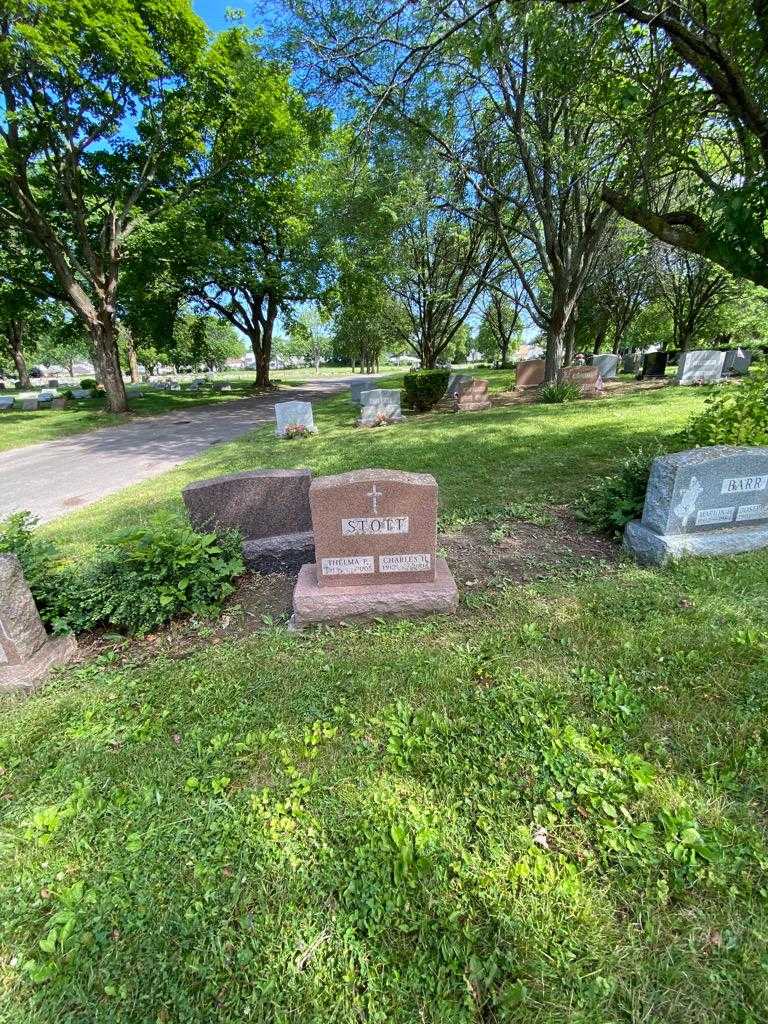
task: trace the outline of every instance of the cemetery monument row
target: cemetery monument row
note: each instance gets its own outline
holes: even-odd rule
[[[431,475],[380,469],[369,469],[314,479],[310,487],[310,502],[315,544],[315,565],[303,565],[293,595],[294,625],[298,628],[314,623],[376,618],[382,616],[410,617],[419,614],[456,611],[458,600],[456,584],[444,558],[436,556],[438,484]]]
[[[659,457],[653,461],[641,520],[627,523],[623,545],[642,564],[660,565],[678,557],[730,554],[768,547],[768,447],[711,446]]]

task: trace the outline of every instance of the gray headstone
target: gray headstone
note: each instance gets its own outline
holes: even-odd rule
[[[59,380],[57,379],[49,379],[47,383],[49,388],[58,388],[59,386]]]
[[[727,351],[725,354],[725,359],[723,369],[723,374],[728,374],[745,375],[749,370],[753,356],[753,352],[740,348]]]
[[[180,392],[182,389],[180,383],[173,382],[168,386],[168,390],[172,392]]]
[[[38,401],[51,401],[53,398],[58,397],[58,392],[54,389],[42,389],[38,395]]]
[[[71,393],[73,398],[78,399],[90,399],[92,396],[92,389],[74,388]]]
[[[70,659],[77,646],[74,637],[65,637],[49,640],[38,613],[33,597],[24,577],[18,558],[12,554],[0,555],[0,692],[30,691],[54,666]]]
[[[626,373],[635,374],[640,371],[642,364],[642,354],[638,351],[632,351],[624,354],[622,362],[622,372]]]
[[[365,391],[371,390],[375,385],[374,379],[370,378],[364,378],[350,382],[350,394],[351,400],[354,404],[361,405],[362,401],[361,395]]]
[[[726,353],[713,350],[695,350],[682,353],[678,362],[677,383],[684,384],[714,382],[722,379]]]
[[[38,398],[22,398],[19,402],[22,411],[37,411],[39,407]]]
[[[0,396],[0,411],[10,411],[14,406],[14,398],[10,396]]]
[[[394,422],[401,422],[404,418],[401,411],[401,392],[397,389],[376,389],[361,392],[361,417],[358,421],[360,426],[375,426],[384,419]]]
[[[619,356],[611,353],[597,353],[592,356],[591,365],[597,368],[603,380],[612,379],[616,378],[619,360]]]
[[[275,404],[276,430],[276,436],[284,438],[287,426],[301,425],[311,432],[316,432],[313,417],[312,403],[300,401],[292,401]]]
[[[668,560],[689,555],[718,555],[758,549],[768,546],[768,447],[745,447],[713,446],[660,457],[653,462],[646,495],[642,520],[629,523],[625,530],[624,545],[642,564],[662,564]]]
[[[311,471],[307,469],[291,470],[275,469],[237,473],[192,483],[182,491],[182,495],[193,527],[200,531],[237,529],[243,535],[243,555],[250,566],[274,568],[276,563],[297,567],[315,557],[309,498]]]

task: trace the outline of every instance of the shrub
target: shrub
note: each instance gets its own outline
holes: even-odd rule
[[[706,401],[703,411],[690,420],[682,435],[684,447],[699,447],[722,444],[731,445],[768,445],[768,368],[761,365],[739,384],[726,384]]]
[[[543,386],[539,393],[539,401],[551,404],[560,404],[577,400],[582,397],[581,389],[575,383],[568,381],[564,381],[559,383],[553,383]]]
[[[577,504],[576,516],[597,530],[615,536],[620,536],[629,520],[641,518],[652,461],[655,457],[665,454],[667,450],[659,444],[634,450],[620,463],[615,473],[599,480],[582,495]]]
[[[97,386],[97,381],[93,378],[84,378],[80,380],[80,388],[85,389],[96,389],[98,385]]]
[[[418,370],[407,374],[404,378],[404,404],[417,412],[429,411],[436,405],[445,393],[450,375],[449,370],[437,369],[431,370]]]
[[[182,613],[210,614],[233,590],[232,579],[244,571],[239,534],[233,532],[221,535],[196,533],[186,521],[170,516],[155,517],[147,527],[131,527],[103,540],[93,560],[85,565],[62,565],[52,546],[36,540],[32,531],[33,520],[28,513],[20,513],[5,522],[0,533],[0,550],[13,550],[19,557],[44,621],[56,631],[79,632],[105,624],[132,633],[143,633]]]

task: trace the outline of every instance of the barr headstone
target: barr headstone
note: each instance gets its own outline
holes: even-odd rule
[[[384,423],[402,422],[404,418],[401,411],[401,392],[397,389],[376,389],[361,392],[361,399],[362,407],[358,425],[364,427],[378,426]]]
[[[671,454],[655,459],[652,466],[641,520],[626,524],[624,545],[640,563],[661,565],[669,560],[685,556],[728,554],[768,547],[768,447],[713,446]]]
[[[32,595],[17,557],[12,554],[0,555],[0,692],[29,692],[42,682],[52,668],[70,660],[77,648],[75,637],[67,636],[49,639],[40,618]]]
[[[314,550],[309,502],[311,471],[307,469],[290,470],[275,469],[243,472],[200,481],[186,486],[182,494],[193,527],[199,531],[236,529],[243,535],[243,557],[250,567],[271,569],[285,567],[296,568],[313,557]]]
[[[546,363],[544,359],[535,359],[531,360],[524,360],[517,363],[516,382],[516,388],[522,388],[537,387],[544,384]]]
[[[310,402],[296,401],[290,401],[275,404],[276,430],[276,437],[285,437],[287,428],[292,427],[302,427],[311,433],[315,433],[316,429],[314,425],[312,406]]]
[[[593,355],[591,365],[597,368],[599,373],[603,380],[615,379],[617,372],[619,360],[619,356],[612,353],[598,353]]]
[[[575,365],[562,368],[559,373],[558,378],[561,383],[574,383],[580,390],[582,397],[587,398],[599,397],[603,392],[601,375],[597,367],[585,365]]]
[[[657,379],[664,378],[666,374],[668,355],[665,351],[648,352],[643,356],[642,375],[642,379]]]
[[[722,379],[726,353],[713,350],[695,350],[682,353],[678,365],[677,384],[712,383]]]
[[[294,593],[294,623],[298,628],[314,622],[337,622],[352,618],[374,618],[385,615],[403,617],[432,612],[454,612],[458,602],[457,588],[446,562],[436,553],[438,492],[437,483],[431,475],[372,468],[316,479],[309,489],[315,544],[316,564],[303,566]]]
[[[365,378],[350,382],[350,397],[352,402],[358,405],[362,405],[362,393],[371,390],[375,387],[375,381],[371,378]]]

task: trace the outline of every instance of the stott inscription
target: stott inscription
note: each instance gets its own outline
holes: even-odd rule
[[[374,558],[370,556],[348,556],[342,557],[323,558],[321,562],[321,571],[323,575],[363,575],[374,572]]]
[[[409,530],[409,516],[378,516],[376,517],[365,517],[341,519],[342,536],[366,536],[390,534],[407,534]]]
[[[407,553],[401,554],[389,554],[379,556],[379,572],[386,573],[429,571],[432,566],[431,554]]]
[[[757,475],[731,478],[725,478],[722,483],[721,492],[723,494],[756,492],[765,490],[768,483],[768,475]]]

